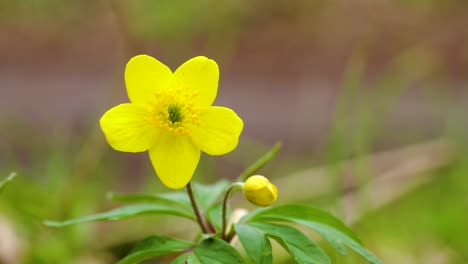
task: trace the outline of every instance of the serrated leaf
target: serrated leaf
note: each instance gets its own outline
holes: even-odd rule
[[[271,244],[267,237],[266,237],[265,233],[254,227],[248,225],[240,224],[235,224],[234,226],[237,235],[247,254],[252,261],[256,264],[272,264],[272,249]]]
[[[85,217],[72,219],[64,221],[44,221],[45,225],[53,227],[62,227],[82,223],[108,220],[112,221],[126,219],[142,215],[159,214],[166,214],[178,216],[194,220],[193,216],[181,209],[174,207],[164,205],[146,204],[141,204],[137,205],[131,205],[123,207],[118,208],[110,211],[97,214],[91,215]]]
[[[304,234],[298,230],[292,227],[278,224],[256,223],[249,224],[260,230],[283,246],[293,257],[296,262],[300,264],[316,263],[325,264],[331,263],[330,259],[322,249],[314,242]]]
[[[211,238],[203,241],[197,246],[189,256],[187,260],[187,264],[245,264],[245,262],[235,248],[223,240],[215,238]]]
[[[7,178],[1,181],[0,182],[0,194],[6,186],[16,177],[16,173],[12,172]]]
[[[193,183],[193,188],[195,197],[200,207],[206,210],[208,208],[216,202],[224,193],[230,184],[228,181],[221,180],[214,184],[208,185],[197,183]]]
[[[207,219],[212,226],[218,231],[221,231],[222,227],[222,208],[223,203],[219,202],[210,207],[207,211],[206,215]],[[227,216],[226,217],[228,220],[230,217],[230,208],[228,205],[226,212]]]
[[[346,254],[346,246],[351,248],[371,263],[376,264],[381,264],[382,262],[368,250],[364,247],[354,233],[339,220],[330,214],[322,210],[305,205],[297,204],[291,204],[256,210],[244,217],[243,221],[252,222],[279,221],[283,221],[295,223],[303,225],[313,229],[320,234],[334,246],[336,250],[342,254]]]
[[[118,262],[118,264],[129,264],[138,263],[142,261],[155,258],[159,256],[181,252],[189,248],[194,246],[193,243],[176,239],[170,237],[164,236],[152,236],[143,240],[137,244],[125,258]]]

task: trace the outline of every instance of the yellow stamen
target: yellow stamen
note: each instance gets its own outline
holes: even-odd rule
[[[190,135],[192,131],[192,127],[199,124],[199,108],[193,103],[198,94],[197,92],[179,88],[180,89],[174,89],[156,92],[154,99],[150,101],[149,117],[149,121],[159,128],[167,130],[176,135]]]

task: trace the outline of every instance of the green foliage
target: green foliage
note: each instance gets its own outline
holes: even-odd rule
[[[128,205],[106,212],[79,218],[72,219],[61,222],[47,221],[43,222],[48,226],[59,227],[83,223],[106,220],[119,220],[131,218],[142,215],[159,214],[167,214],[186,218],[192,220],[196,220],[202,229],[208,231],[199,235],[192,243],[165,236],[151,236],[136,244],[126,257],[119,262],[124,264],[135,263],[169,254],[182,253],[171,263],[206,264],[227,264],[244,263],[267,264],[273,263],[272,248],[269,238],[277,241],[292,257],[298,264],[309,263],[319,263],[328,264],[332,262],[323,250],[306,235],[294,227],[269,222],[287,222],[301,225],[314,229],[333,245],[340,254],[347,254],[346,245],[354,250],[371,263],[376,264],[383,263],[370,252],[364,248],[354,233],[339,220],[327,212],[306,205],[292,204],[253,210],[238,222],[234,224],[230,232],[223,234],[223,209],[222,196],[228,197],[233,189],[228,186],[243,186],[239,183],[231,184],[225,180],[211,185],[193,183],[193,192],[188,195],[182,191],[155,195],[139,194],[108,194],[111,200],[137,204]],[[276,155],[280,146],[278,144],[256,163],[255,169],[247,169],[247,176],[259,169]],[[244,260],[240,254],[229,242],[237,235],[248,256],[248,261]],[[191,208],[192,202],[196,203],[205,216],[197,217],[196,211]],[[213,230],[205,226],[215,228]]]
[[[347,254],[345,245],[351,248],[371,263],[378,264],[382,262],[369,251],[363,247],[359,240],[350,229],[346,227],[343,223],[328,213],[323,211],[306,205],[294,204],[286,205],[256,210],[244,218],[244,222],[259,222],[280,221],[289,222],[306,226],[313,229],[323,236],[326,240],[330,242],[337,251],[342,254]]]
[[[45,225],[53,227],[62,227],[82,223],[93,222],[98,221],[109,220],[113,221],[117,220],[121,220],[138,216],[142,215],[159,214],[165,214],[179,216],[194,220],[193,216],[189,214],[185,211],[178,208],[167,205],[157,204],[139,204],[137,205],[132,205],[119,208],[106,212],[92,215],[80,218],[72,219],[60,222],[58,221],[44,221]]]
[[[157,257],[163,255],[176,253],[184,251],[184,250],[193,246],[193,243],[185,241],[179,240],[165,236],[152,236],[145,239],[138,243],[135,247],[125,258],[118,262],[120,264],[126,264],[137,263],[141,261]]]
[[[253,223],[252,226],[262,231],[267,236],[275,240],[289,252],[297,263],[303,264],[310,263],[320,263],[327,264],[331,263],[329,258],[322,250],[322,249],[304,234],[298,230],[292,227],[283,225],[262,223]]]
[[[189,264],[229,264],[244,264],[245,262],[235,248],[234,248],[228,243],[220,239],[214,238],[203,240],[197,247],[195,247],[192,253],[188,255],[187,262]]]
[[[376,264],[382,263],[374,255],[364,248],[356,236],[340,221],[328,213],[306,205],[292,204],[254,210],[243,218],[240,223],[234,224],[234,229],[246,251],[252,263],[272,264],[272,250],[269,238],[276,240],[280,245],[286,249],[297,263],[331,263],[330,259],[321,248],[303,233],[295,228],[284,225],[269,223],[267,222],[288,222],[302,225],[313,229],[319,233],[334,246],[336,250],[342,254],[346,254],[346,246],[350,247],[371,263]],[[185,251],[191,251],[187,254],[183,254],[174,260],[174,263],[234,263],[245,263],[239,253],[228,243],[232,237],[228,237],[225,241],[216,237],[216,234],[203,234],[205,239],[197,245],[191,242],[187,242],[164,236],[154,236],[146,239],[137,244],[134,248],[120,263],[136,263],[143,260]],[[105,220],[119,220],[147,214],[167,214],[179,216],[194,220],[188,206],[189,201],[182,197],[179,191],[172,194],[152,195],[133,194],[121,195],[111,195],[111,199],[129,202],[153,202],[149,204],[138,204],[125,206],[103,213],[61,222],[46,221],[45,225],[59,227],[81,223]],[[228,183],[222,182],[209,186],[196,184],[197,195],[202,209],[206,209],[207,222],[216,229],[217,234],[221,233],[222,221],[222,203],[216,202],[226,189]]]
[[[214,204],[224,193],[230,184],[228,181],[223,180],[211,185],[205,185],[197,183],[194,183],[193,186],[194,191],[196,200],[202,208],[207,208]]]
[[[234,224],[235,230],[240,241],[252,262],[258,264],[272,264],[272,249],[271,244],[264,232],[255,227],[249,225],[241,224]]]
[[[186,208],[191,214],[192,210],[189,198],[184,191],[177,191],[175,192],[165,193],[156,195],[148,194],[123,194],[109,193],[108,198],[115,201],[128,202],[132,203],[139,202],[161,204],[175,206],[182,208]],[[193,187],[196,199],[202,208],[207,208],[215,203],[224,192],[229,184],[227,181],[220,181],[211,185],[205,185],[197,183],[193,183]]]

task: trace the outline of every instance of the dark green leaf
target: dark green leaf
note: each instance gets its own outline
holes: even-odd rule
[[[272,264],[272,252],[271,243],[265,235],[265,233],[254,227],[248,225],[240,224],[235,224],[234,227],[236,231],[238,237],[246,252],[252,261],[256,264]]]
[[[154,258],[159,256],[181,252],[188,248],[193,247],[193,243],[175,239],[170,237],[164,236],[152,236],[145,239],[138,243],[135,247],[125,258],[118,262],[118,264],[127,264],[138,263],[142,261]]]
[[[215,238],[211,238],[203,241],[195,248],[188,258],[187,262],[190,264],[245,264],[245,262],[235,248],[223,240]]]
[[[342,222],[330,214],[322,210],[305,205],[295,204],[291,204],[289,205],[285,205],[257,210],[244,217],[243,221],[252,222],[277,221],[282,221],[291,222],[303,225],[313,229],[319,233],[333,245],[337,251],[342,254],[346,254],[346,246],[348,246],[370,262],[376,264],[383,263],[363,246],[359,240],[350,229],[345,226]]]
[[[207,219],[213,226],[217,231],[221,231],[222,225],[222,202],[220,202],[215,204],[209,208],[206,214]],[[230,207],[228,206],[226,211],[227,217],[228,220],[230,216]]]
[[[193,189],[195,197],[200,207],[205,210],[215,203],[224,193],[230,184],[228,181],[220,181],[216,183],[211,185],[205,185],[197,183],[193,183]]]
[[[67,220],[62,222],[58,221],[44,221],[44,225],[55,227],[60,227],[82,223],[99,221],[108,220],[120,220],[135,217],[140,215],[159,214],[166,214],[178,216],[194,220],[193,216],[185,211],[181,209],[175,207],[163,205],[147,204],[141,204],[139,205],[131,205],[115,209],[107,212],[91,215],[85,217]]]
[[[304,234],[298,230],[292,227],[283,225],[262,223],[253,223],[250,225],[257,228],[266,233],[266,235],[274,239],[284,247],[293,257],[296,262],[301,264],[314,263],[327,264],[331,263],[329,258],[322,249]]]

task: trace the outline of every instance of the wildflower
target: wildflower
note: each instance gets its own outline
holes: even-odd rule
[[[185,187],[192,177],[200,158],[201,151],[211,155],[221,155],[232,151],[238,145],[238,139],[243,128],[243,122],[234,111],[228,108],[211,105],[216,98],[219,75],[218,65],[214,61],[202,56],[195,57],[182,64],[174,73],[165,65],[154,58],[147,55],[139,55],[134,57],[127,63],[125,71],[125,80],[127,93],[131,103],[120,104],[107,111],[100,120],[101,127],[110,146],[116,150],[127,152],[143,152],[148,150],[150,159],[157,174],[164,185],[173,189],[179,189]]]
[[[259,175],[255,175],[248,178],[245,182],[243,186],[243,193],[247,200],[254,204],[258,206],[267,206],[271,204],[276,201],[278,193],[277,187],[269,181],[266,177]]]

